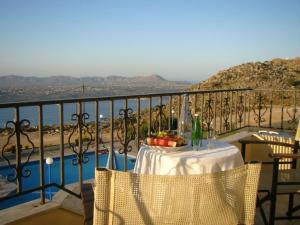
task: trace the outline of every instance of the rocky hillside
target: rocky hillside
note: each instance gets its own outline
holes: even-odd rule
[[[198,84],[191,86],[190,90],[205,89],[213,89],[246,88],[248,87],[256,89],[290,89],[294,87],[300,90],[300,57],[292,59],[274,59],[270,61],[260,62],[255,62],[247,63],[232,67],[223,71],[218,72],[217,74],[202,82]]]

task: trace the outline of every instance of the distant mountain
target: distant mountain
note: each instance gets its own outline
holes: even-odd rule
[[[190,87],[191,90],[208,89],[224,89],[241,88],[268,89],[275,89],[279,90],[295,88],[300,89],[300,57],[292,59],[274,59],[270,61],[260,62],[251,62],[232,67],[228,69],[219,72],[208,79],[204,81],[194,85]]]
[[[133,80],[138,81],[142,81],[157,82],[166,82],[168,81],[161,76],[156,74],[153,75],[147,76],[139,76],[133,77]]]
[[[47,87],[56,86],[77,86],[82,84],[95,86],[112,85],[131,85],[146,86],[153,85],[158,86],[187,85],[191,84],[189,82],[179,81],[169,81],[160,76],[155,74],[156,75],[144,76],[127,77],[121,76],[94,77],[82,77],[80,78],[68,76],[58,76],[44,77],[40,77],[28,76],[30,77],[12,75],[4,76],[0,76],[0,87],[26,87],[49,86]]]
[[[54,76],[41,78],[32,76],[28,77],[11,75],[13,76],[0,76],[0,103],[8,102],[40,100],[59,99],[73,98],[96,97],[124,95],[131,95],[157,93],[181,91],[189,87],[190,83],[182,81],[169,81],[158,75],[128,77],[118,76],[96,77],[82,77],[80,78],[68,76]]]

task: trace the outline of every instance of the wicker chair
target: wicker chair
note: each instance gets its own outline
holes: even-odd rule
[[[169,176],[155,175],[147,175],[101,169],[96,170],[95,181],[94,225],[121,224],[145,224],[150,225],[173,224],[226,225],[249,224],[254,224],[254,220],[256,204],[256,196],[260,170],[260,164],[249,164],[230,170],[211,174],[193,175],[184,176],[182,175]]]
[[[242,146],[242,154],[245,162],[246,160],[246,144],[265,145],[269,147],[261,150],[266,151],[269,156],[270,161],[262,162],[262,167],[259,184],[258,192],[259,192],[257,204],[261,213],[264,224],[274,225],[276,219],[299,219],[300,217],[292,216],[295,211],[300,209],[300,206],[294,206],[294,195],[299,194],[300,186],[300,178],[296,169],[297,164],[299,144],[300,134],[300,122],[299,124],[295,138],[271,134],[264,132],[255,135],[256,137],[260,137],[259,140],[255,140],[247,138],[242,139],[239,141]],[[277,195],[288,195],[288,202],[287,216],[276,216],[276,205]],[[263,205],[266,201],[270,201],[270,207],[268,219],[267,218]]]
[[[82,200],[84,216],[84,225],[92,225],[93,223],[93,218],[94,200],[94,194],[93,187],[91,183],[84,183],[82,186],[81,198]]]

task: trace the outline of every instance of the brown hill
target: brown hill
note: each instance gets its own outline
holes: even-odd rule
[[[290,89],[294,87],[300,90],[300,57],[292,59],[274,59],[270,61],[260,62],[255,62],[247,63],[232,67],[228,69],[219,72],[215,75],[204,81],[198,84],[192,85],[190,89],[192,90],[205,89],[203,90],[212,89],[224,89],[243,88],[266,89]]]

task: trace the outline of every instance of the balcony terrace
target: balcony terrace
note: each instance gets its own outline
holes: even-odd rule
[[[131,170],[134,163],[134,159],[145,137],[162,130],[177,130],[183,94],[187,94],[189,98],[191,113],[199,113],[207,133],[212,132],[221,140],[234,144],[240,148],[239,139],[250,135],[258,130],[275,130],[279,132],[283,131],[293,134],[297,126],[299,110],[299,90],[269,90],[231,89],[229,90],[212,90],[125,96],[59,100],[0,104],[0,116],[6,109],[13,113],[13,120],[4,120],[5,124],[0,131],[0,173],[6,181],[1,183],[1,189],[11,183],[15,184],[15,189],[9,189],[6,194],[2,194],[0,200],[1,209],[0,214],[0,224],[23,224],[30,223],[35,224],[47,221],[52,224],[82,224],[81,192],[83,183],[87,180],[94,178],[94,168],[105,167],[126,171]],[[56,125],[51,125],[45,120],[50,107],[55,108]],[[52,171],[45,161],[47,157],[55,158],[56,166]],[[287,199],[280,197],[279,205],[280,211],[284,212],[287,204]],[[34,109],[27,119],[22,113],[28,108]],[[255,224],[263,224],[258,211]],[[295,221],[284,221],[277,224],[296,224]],[[254,158],[259,160],[259,156],[247,155],[247,160]],[[70,170],[77,170],[71,178]],[[3,173],[1,169],[6,168],[7,172]],[[17,204],[18,200],[21,203],[28,202],[21,205]],[[70,105],[73,109],[73,113],[69,110]],[[22,221],[18,218],[28,218]],[[256,148],[253,144],[250,148]]]

